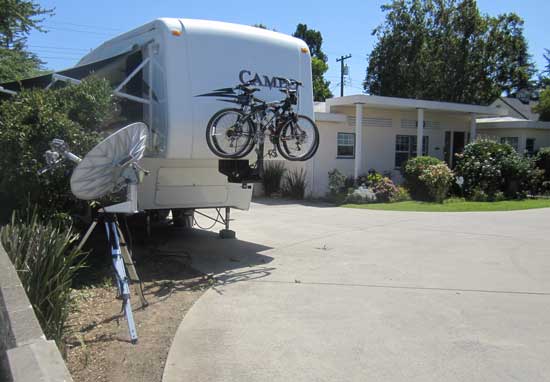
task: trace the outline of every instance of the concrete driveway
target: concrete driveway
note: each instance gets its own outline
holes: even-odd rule
[[[550,381],[550,209],[487,213],[420,213],[375,211],[292,204],[270,205],[266,203],[254,203],[250,211],[233,213],[238,240],[220,240],[211,232],[196,232],[170,242],[169,247],[189,252],[197,269],[207,273],[215,273],[218,283],[201,297],[182,321],[169,354],[164,373],[164,381],[221,381],[228,382],[271,381]]]

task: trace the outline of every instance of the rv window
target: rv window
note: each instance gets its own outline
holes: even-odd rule
[[[143,104],[127,99],[121,99],[121,111],[124,118],[129,122],[136,122],[143,121]],[[143,74],[141,70],[125,85],[124,92],[131,95],[139,97],[143,97]],[[125,78],[133,72],[136,67],[140,65],[143,59],[141,51],[139,51],[128,56],[126,63],[125,74]]]

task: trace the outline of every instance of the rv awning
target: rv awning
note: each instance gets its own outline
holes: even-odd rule
[[[84,65],[74,67],[56,72],[49,73],[45,75],[39,76],[18,81],[14,81],[2,84],[0,86],[9,91],[13,91],[17,92],[25,88],[45,88],[52,82],[54,74],[58,74],[75,79],[80,80],[87,77],[95,72],[99,71],[109,65],[113,64],[126,58],[130,54],[136,51],[138,49],[133,49],[126,52],[109,58]]]

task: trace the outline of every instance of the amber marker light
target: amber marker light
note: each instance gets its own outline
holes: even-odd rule
[[[301,50],[302,53],[308,53],[308,48],[304,47],[302,47]]]
[[[182,34],[182,32],[178,30],[172,30],[171,33],[173,36],[181,36]]]

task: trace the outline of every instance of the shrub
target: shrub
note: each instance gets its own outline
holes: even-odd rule
[[[429,165],[424,169],[418,179],[425,186],[430,200],[440,203],[445,199],[448,194],[449,190],[454,179],[453,174],[446,164],[441,163],[439,164]]]
[[[346,188],[346,176],[341,173],[338,169],[334,169],[328,172],[328,178],[329,194],[334,195],[340,194],[345,192]]]
[[[54,339],[60,347],[64,327],[69,311],[69,304],[70,290],[73,278],[76,272],[83,267],[84,256],[80,250],[76,249],[75,244],[78,238],[69,225],[67,229],[58,223],[50,221],[41,221],[36,209],[28,212],[26,217],[22,218],[16,212],[12,214],[11,222],[3,227],[0,232],[0,239],[17,272],[45,334],[50,339]]]
[[[344,182],[344,188],[347,189],[352,188],[356,185],[356,181],[354,177],[351,175],[349,176],[347,176]]]
[[[85,154],[100,140],[100,128],[112,117],[116,108],[111,96],[111,88],[105,80],[84,80],[80,85],[70,85],[63,88],[46,90],[40,89],[24,90],[14,97],[0,102],[0,170],[3,176],[0,182],[0,194],[5,220],[11,214],[11,210],[25,207],[30,203],[52,213],[75,210],[82,204],[71,195],[67,173],[75,165],[68,163],[46,176],[37,176],[37,170],[45,166],[44,153],[49,147],[49,142],[54,138],[64,139],[76,154]]]
[[[366,184],[371,187],[373,187],[384,180],[384,176],[380,175],[382,174],[377,173],[373,172],[375,173],[370,173],[367,177],[367,179]]]
[[[457,165],[455,169],[458,176],[462,176],[464,180],[463,188],[465,195],[473,199],[485,198],[493,201],[497,192],[502,192],[508,197],[523,197],[529,192],[538,192],[542,178],[542,172],[535,168],[535,162],[530,158],[521,157],[509,144],[502,144],[494,141],[481,139],[466,145],[464,153],[458,156]]]
[[[489,198],[486,192],[483,190],[479,188],[473,188],[475,189],[471,190],[470,196],[470,200],[478,202],[485,202],[489,200]]]
[[[445,163],[435,157],[425,156],[411,158],[407,161],[402,168],[402,174],[405,180],[405,184],[409,191],[412,198],[416,200],[430,200],[430,194],[425,184],[419,178],[424,170],[429,166],[442,164]]]
[[[392,180],[386,177],[382,178],[372,185],[372,189],[375,195],[378,202],[389,202],[399,192]]]
[[[306,172],[303,168],[298,169],[294,169],[290,171],[286,174],[283,182],[283,186],[282,191],[284,196],[289,197],[293,199],[302,200],[305,196],[305,192],[307,184],[306,179]]]
[[[405,188],[401,186],[397,186],[397,191],[394,195],[390,201],[393,202],[398,202],[411,200],[410,194],[409,193],[406,188]]]
[[[344,202],[357,204],[377,202],[377,197],[373,191],[360,185],[357,189],[352,189],[348,194]]]
[[[544,170],[544,174],[543,174],[545,182],[546,181],[550,181],[550,147],[545,147],[540,149],[535,157],[535,162],[538,169]]]
[[[359,175],[355,180],[355,183],[359,186],[364,185],[368,185],[368,178],[369,174],[361,174],[363,175]]]
[[[265,196],[270,196],[274,193],[280,192],[281,185],[281,181],[286,170],[282,161],[278,161],[276,162],[266,162],[266,166],[264,168],[264,173],[262,181],[264,189]]]
[[[511,155],[503,159],[501,165],[502,178],[503,186],[502,191],[507,198],[525,198],[529,193],[533,194],[536,193],[540,190],[543,179],[544,170],[536,168],[534,160],[529,157],[524,157],[517,155]]]

